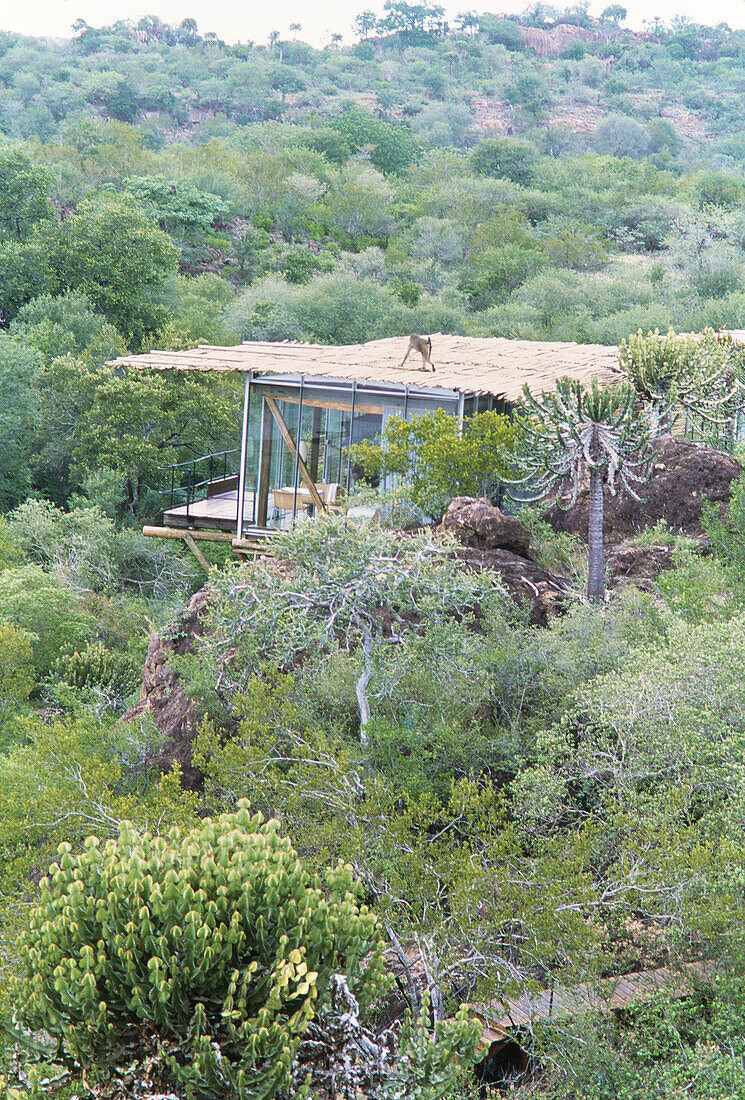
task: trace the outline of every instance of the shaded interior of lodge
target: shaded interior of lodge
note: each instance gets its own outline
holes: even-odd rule
[[[205,456],[168,468],[170,491],[161,528],[146,527],[144,533],[162,537],[182,537],[194,551],[198,538],[231,542],[236,552],[253,550],[267,534],[290,527],[315,513],[337,509],[360,475],[349,454],[349,445],[380,438],[391,416],[405,418],[440,409],[462,419],[489,409],[507,413],[517,406],[526,382],[534,394],[554,387],[556,380],[565,375],[588,383],[594,378],[606,384],[618,379],[616,347],[431,334],[433,370],[413,354],[402,364],[409,344],[409,336],[387,338],[358,345],[331,346],[294,342],[273,343],[247,342],[233,347],[205,346],[178,352],[158,351],[115,359],[113,367],[184,371],[242,372],[245,376],[242,429],[236,424],[236,449]]]

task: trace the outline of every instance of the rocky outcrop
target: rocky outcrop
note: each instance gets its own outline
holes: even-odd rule
[[[530,533],[516,518],[506,515],[484,498],[458,497],[451,502],[436,533],[453,537],[460,545],[453,556],[467,568],[498,573],[508,593],[519,602],[528,605],[531,623],[544,626],[563,606],[570,591],[570,581],[536,565],[530,549]]]
[[[606,569],[609,585],[613,586],[628,581],[641,590],[650,591],[654,590],[654,581],[660,573],[673,567],[673,547],[661,545],[629,545],[623,544],[611,550],[606,557]]]
[[[155,635],[150,642],[143,671],[143,680],[140,701],[123,716],[122,721],[135,721],[150,717],[162,738],[160,751],[150,761],[150,765],[162,771],[168,771],[176,762],[180,767],[184,789],[199,790],[203,781],[202,773],[192,763],[196,734],[202,715],[200,708],[184,689],[178,674],[172,666],[173,657],[193,652],[195,639],[204,632],[204,615],[210,599],[209,586],[205,586],[191,598],[175,630],[169,635]]]
[[[472,548],[463,548],[455,551],[454,556],[466,568],[497,573],[507,591],[520,603],[528,607],[531,624],[545,626],[565,605],[571,589],[568,579],[556,575],[533,562],[503,550],[483,550]]]
[[[485,498],[457,497],[452,500],[435,533],[450,534],[463,546],[487,550],[499,549],[531,561],[533,557],[530,551],[530,533],[517,519],[504,513]]]
[[[731,483],[741,472],[741,465],[729,454],[668,435],[656,442],[657,453],[649,482],[639,488],[640,502],[627,495],[613,497],[606,489],[604,515],[604,538],[607,546],[617,545],[661,521],[665,522],[672,532],[699,538],[702,534],[701,518],[703,505],[708,502],[717,503],[724,510],[729,499]],[[556,501],[544,512],[544,517],[556,531],[587,537],[589,493],[584,490],[573,507],[564,510]]]

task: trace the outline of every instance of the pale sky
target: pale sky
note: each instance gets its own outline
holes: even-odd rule
[[[146,14],[153,14],[174,25],[187,17],[196,18],[201,33],[212,30],[228,42],[245,41],[265,42],[271,29],[279,30],[283,37],[290,37],[290,23],[300,23],[303,29],[298,38],[322,46],[329,42],[331,33],[342,33],[346,42],[353,40],[351,27],[354,17],[362,10],[382,11],[382,0],[274,0],[270,3],[258,3],[254,0],[24,0],[0,0],[0,29],[38,36],[70,37],[72,23],[80,17],[93,26],[109,24],[119,19],[137,19]],[[709,25],[724,21],[733,27],[745,28],[745,0],[619,0],[629,13],[629,25],[640,28],[644,20],[659,16],[667,20],[678,13]],[[503,12],[516,12],[525,8],[527,0],[439,0],[450,19],[463,10]],[[590,12],[597,16],[612,0],[591,0]],[[553,0],[558,8],[565,7],[572,0]]]

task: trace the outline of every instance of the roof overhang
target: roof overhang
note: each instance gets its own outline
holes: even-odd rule
[[[453,394],[490,395],[517,404],[525,384],[535,393],[553,389],[557,378],[568,376],[588,384],[594,379],[605,385],[618,381],[616,347],[600,345],[469,337],[435,334],[431,336],[434,371],[422,370],[419,356],[413,351],[405,365],[401,365],[408,346],[408,337],[392,337],[362,344],[337,346],[294,342],[271,343],[250,341],[230,347],[204,345],[180,352],[158,351],[118,358],[110,365],[147,369],[227,373],[242,372],[278,375],[287,383],[290,378],[323,379],[336,386],[355,383],[391,393],[413,390],[442,395]]]

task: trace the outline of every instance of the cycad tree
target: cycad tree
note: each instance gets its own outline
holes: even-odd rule
[[[589,479],[588,568],[588,597],[599,601],[604,597],[603,490],[605,484],[613,495],[622,490],[640,500],[635,488],[647,480],[654,455],[652,443],[671,423],[665,403],[640,407],[637,391],[629,384],[601,388],[594,379],[589,390],[578,380],[563,378],[557,381],[555,391],[533,396],[526,385],[523,392],[524,419],[521,464],[538,497],[556,488],[570,491],[569,507],[575,503],[581,486]]]

